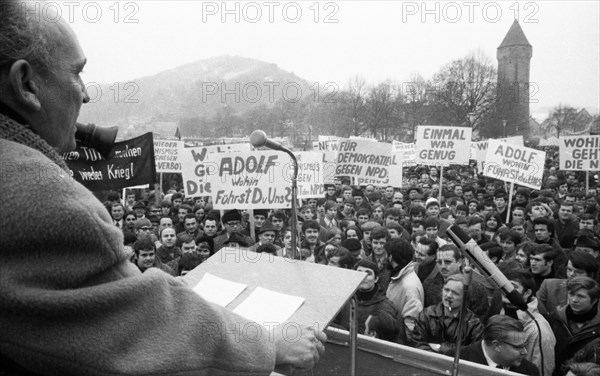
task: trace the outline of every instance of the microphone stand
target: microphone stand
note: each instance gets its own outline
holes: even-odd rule
[[[290,224],[291,230],[291,238],[292,248],[291,253],[292,259],[296,259],[298,251],[297,236],[298,238],[297,227],[297,192],[298,188],[297,185],[298,165],[296,157],[291,151],[286,148],[282,151],[284,151],[291,157],[293,164],[292,186],[291,219]]]
[[[469,265],[464,268],[465,276],[465,282],[463,286],[463,298],[459,313],[459,319],[457,331],[456,342],[456,348],[453,365],[452,372],[452,376],[458,376],[459,363],[460,357],[460,350],[463,336],[464,316],[466,310],[467,298],[468,291],[472,276],[472,269]]]

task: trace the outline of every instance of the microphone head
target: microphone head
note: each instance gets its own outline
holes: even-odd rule
[[[265,132],[261,130],[254,130],[250,136],[250,142],[252,146],[257,147],[264,147],[267,142],[267,136]]]

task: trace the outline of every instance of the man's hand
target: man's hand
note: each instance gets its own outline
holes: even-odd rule
[[[324,343],[327,339],[326,335],[321,331],[317,331],[312,328],[303,327],[299,339],[296,335],[290,338],[286,338],[285,334],[275,328],[276,366],[289,365],[295,368],[304,369],[310,369],[319,361],[321,354],[325,351]]]

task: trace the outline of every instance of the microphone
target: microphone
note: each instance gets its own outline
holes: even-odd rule
[[[452,225],[447,231],[453,241],[464,253],[468,258],[482,273],[491,279],[496,286],[501,289],[510,302],[520,310],[527,311],[527,304],[522,296],[514,287],[493,262],[489,259],[481,248],[477,245],[476,241],[472,239],[457,225]]]
[[[83,146],[96,149],[105,159],[109,159],[118,131],[118,127],[116,126],[109,128],[105,128],[99,127],[93,124],[88,124],[76,123],[76,129],[75,138],[81,146]]]
[[[250,142],[252,146],[257,147],[265,147],[270,149],[283,151],[286,152],[291,153],[291,151],[279,143],[275,141],[269,140],[265,132],[261,130],[254,130],[250,136]]]

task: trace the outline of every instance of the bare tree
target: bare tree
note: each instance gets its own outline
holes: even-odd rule
[[[396,98],[395,87],[390,81],[386,81],[372,88],[366,101],[368,118],[368,126],[372,134],[376,139],[379,131],[381,134],[381,139],[386,140],[390,128],[393,123],[393,117],[396,106]]]
[[[461,59],[452,61],[433,76],[428,89],[434,94],[428,103],[437,105],[437,109],[432,115],[437,123],[451,125],[470,125],[475,131],[487,120],[494,111],[496,99],[496,88],[497,72],[489,58],[479,52]]]
[[[578,124],[578,113],[576,109],[572,107],[560,105],[553,109],[548,119],[547,123],[547,127],[556,130],[556,136],[560,137],[561,132],[567,130],[573,130]]]

